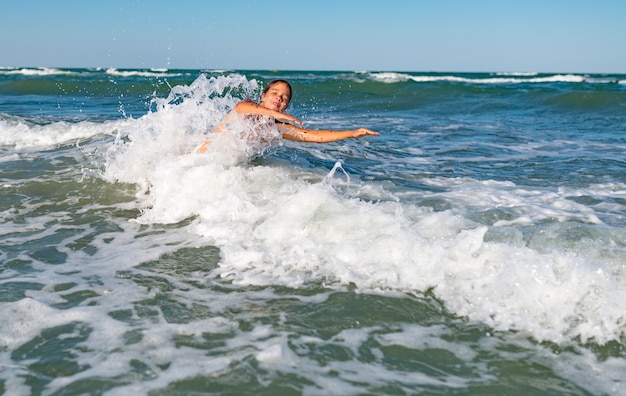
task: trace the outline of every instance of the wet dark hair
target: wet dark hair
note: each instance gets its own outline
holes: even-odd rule
[[[291,101],[292,97],[292,93],[293,91],[291,85],[285,80],[281,79],[277,79],[268,83],[268,84],[263,90],[261,96],[262,96],[268,92],[271,87],[279,83],[283,83],[286,84],[289,89],[289,100],[288,105]]]

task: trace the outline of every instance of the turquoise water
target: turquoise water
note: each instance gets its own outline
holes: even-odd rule
[[[3,68],[0,73],[0,388],[6,395],[248,394],[363,395],[398,394],[529,395],[626,395],[626,311],[622,308],[626,295],[626,75],[155,70]],[[244,129],[214,137],[210,133],[230,107],[245,97],[257,98],[261,88],[273,78],[288,78],[295,90],[289,112],[314,128],[351,128],[363,126],[379,131],[381,136],[320,145],[286,142],[270,127],[241,139]],[[207,154],[197,154],[194,149],[209,136],[213,141]]]

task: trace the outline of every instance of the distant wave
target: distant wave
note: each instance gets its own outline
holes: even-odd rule
[[[494,74],[501,76],[527,76],[525,77],[531,76],[535,76],[539,74],[540,73],[534,72],[499,72]]]
[[[451,82],[481,84],[506,84],[529,83],[553,83],[557,82],[572,83],[618,83],[622,84],[626,81],[608,77],[592,77],[584,75],[572,74],[558,74],[541,76],[537,73],[495,73],[495,77],[468,77],[460,75],[441,75],[433,74],[415,75],[407,73],[389,72],[373,72],[364,74],[368,75],[365,79],[387,83],[394,83],[412,81],[420,83],[433,82]]]
[[[168,73],[169,69],[161,69],[139,70],[135,69],[131,70],[119,70],[115,68],[108,68],[105,73],[113,76],[130,77],[138,76],[141,77],[174,77],[181,76],[181,73]]]
[[[472,72],[464,73],[412,72],[397,72],[387,71],[381,72],[354,71],[338,73],[333,78],[346,79],[358,82],[374,81],[391,84],[411,81],[419,83],[445,82],[467,84],[508,84],[531,83],[579,83],[602,84],[626,84],[626,80],[623,75],[583,74],[566,73],[560,74],[547,74],[535,72],[508,72],[476,73]],[[171,70],[167,68],[134,69],[102,68],[68,68],[38,67],[0,67],[0,75],[43,76],[60,76],[85,75],[103,73],[110,76],[127,78],[132,77],[158,78],[169,77],[180,77],[189,73],[193,74],[198,73],[223,74],[235,71],[225,69],[203,70]]]
[[[4,68],[0,69],[0,74],[9,75],[39,76],[62,75],[67,75],[76,74],[76,72],[69,70],[65,70],[54,68],[38,67],[40,68]]]
[[[103,69],[99,68],[85,69],[64,69],[44,67],[31,68],[27,67],[22,67],[18,68],[12,67],[0,67],[0,75],[13,75],[36,76],[69,75],[77,75],[82,73],[80,72],[95,72],[95,73],[104,71],[107,74],[116,76],[127,77],[139,76],[140,77],[174,77],[182,75],[181,73],[170,73],[168,68],[154,68],[146,70],[142,69],[137,69],[119,70],[115,68],[111,68]]]

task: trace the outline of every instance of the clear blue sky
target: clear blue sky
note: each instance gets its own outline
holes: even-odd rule
[[[626,0],[392,0],[380,1],[358,0],[265,0],[216,1],[206,0],[3,0],[0,20],[0,67],[97,67],[144,68],[410,71],[497,71],[626,73]]]

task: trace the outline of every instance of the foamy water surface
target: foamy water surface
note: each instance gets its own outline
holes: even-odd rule
[[[328,75],[291,76],[297,91],[290,111],[312,127],[369,126],[382,136],[322,145],[285,142],[270,122],[251,132],[245,121],[220,135],[211,132],[237,100],[256,96],[271,74],[205,73],[148,100],[144,115],[70,120],[0,113],[1,254],[0,285],[0,388],[8,394],[138,394],[235,393],[244,389],[263,393],[334,394],[479,393],[518,394],[624,394],[626,269],[625,205],[623,111],[589,106],[586,120],[576,131],[572,99],[582,87],[540,84],[588,84],[589,76],[514,74],[439,76],[362,72],[339,81],[352,100],[350,115],[330,93],[312,87],[334,82]],[[428,84],[413,95],[445,95],[444,89],[463,91],[468,111],[456,113],[433,104],[413,107],[406,84]],[[499,99],[479,92],[502,106],[497,117],[478,106],[465,85],[506,84],[512,98]],[[167,70],[129,71],[101,70],[112,78],[167,78],[186,74]],[[537,83],[538,94],[555,89],[542,105],[525,103],[527,114],[508,105]],[[617,83],[606,103],[623,102],[624,90]],[[531,122],[541,112],[557,112],[566,122],[548,118]],[[582,136],[595,122],[607,135]],[[206,138],[212,141],[203,155],[195,150]],[[405,102],[392,104],[392,87]],[[567,98],[556,104],[552,100],[564,90]],[[38,73],[45,76],[55,69],[41,69]]]

